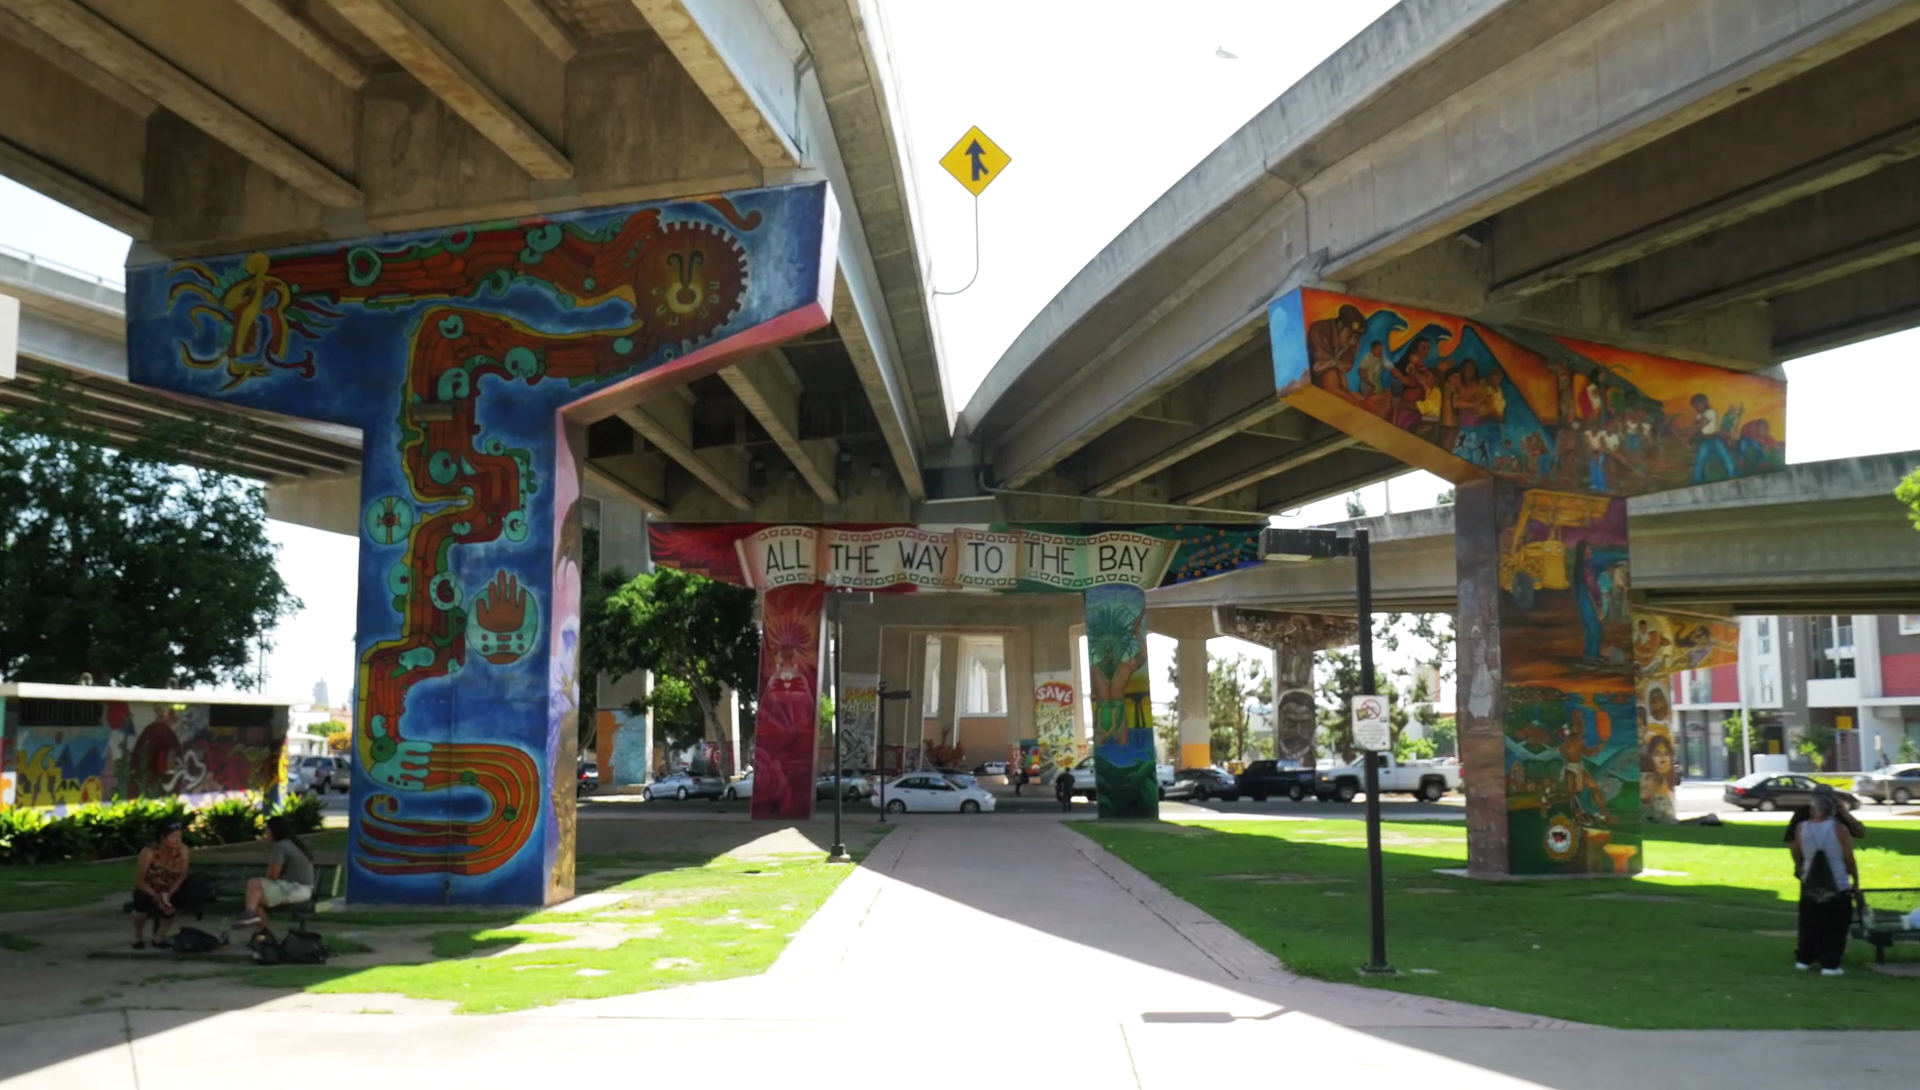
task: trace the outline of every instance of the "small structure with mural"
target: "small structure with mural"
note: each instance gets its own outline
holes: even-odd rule
[[[274,803],[285,786],[289,700],[244,694],[33,684],[0,684],[0,808],[36,808],[62,814],[79,805],[135,799],[178,798],[194,808],[255,793]]]

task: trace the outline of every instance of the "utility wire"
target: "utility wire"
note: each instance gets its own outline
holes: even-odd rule
[[[960,294],[971,288],[977,280],[980,270],[979,199],[976,195],[973,199],[974,209],[974,248],[975,266],[973,274],[965,286],[955,291],[934,291],[934,296],[951,296]]]

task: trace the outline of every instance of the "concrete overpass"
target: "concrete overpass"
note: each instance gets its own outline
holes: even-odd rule
[[[818,0],[204,0],[162,5],[138,0],[0,0],[0,172],[132,235],[139,255],[205,255],[816,179],[830,181],[842,217],[831,326],[594,426],[590,483],[648,513],[685,520],[909,518],[928,493],[928,454],[945,449],[951,428],[945,378],[938,364],[890,62],[876,5]],[[24,298],[28,373],[57,365],[80,375],[95,418],[123,430],[160,409],[115,387],[125,373],[117,291],[12,257],[0,259],[1,289]],[[278,514],[349,533],[359,520],[355,437],[267,421],[245,469],[272,484]],[[16,381],[3,397],[15,405],[32,395]]]
[[[1920,451],[1796,465],[1778,474],[1682,489],[1629,501],[1633,551],[1632,588],[1635,602],[1648,608],[1734,614],[1883,613],[1920,609],[1920,536],[1891,494],[1902,477],[1920,464]],[[1376,609],[1451,612],[1456,609],[1456,562],[1452,505],[1344,523],[1369,529],[1374,549],[1373,581]],[[1224,605],[1349,615],[1354,608],[1354,571],[1350,559],[1309,564],[1278,562],[1204,581],[1149,592],[1149,605],[1158,613]]]
[[[999,487],[1111,506],[1126,501],[1266,513],[1334,494],[1399,471],[1397,464],[1276,399],[1266,335],[1266,303],[1303,284],[1739,369],[1768,370],[1783,360],[1920,323],[1920,5],[1904,0],[1763,4],[1687,0],[1404,0],[1308,74],[1193,169],[1095,256],[1017,338],[964,409],[958,425]]]

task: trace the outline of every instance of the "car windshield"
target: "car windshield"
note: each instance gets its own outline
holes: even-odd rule
[[[1735,786],[1744,787],[1751,787],[1766,781],[1772,777],[1766,773],[1754,773],[1733,782]]]

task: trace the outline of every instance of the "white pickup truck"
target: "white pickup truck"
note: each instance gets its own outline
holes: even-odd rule
[[[1382,754],[1378,774],[1381,794],[1412,794],[1425,801],[1436,801],[1448,792],[1460,789],[1461,768],[1457,763],[1442,763],[1426,760],[1400,762],[1388,754]],[[1350,801],[1363,790],[1365,779],[1364,759],[1351,765],[1322,767],[1317,770],[1315,796],[1321,800]]]

